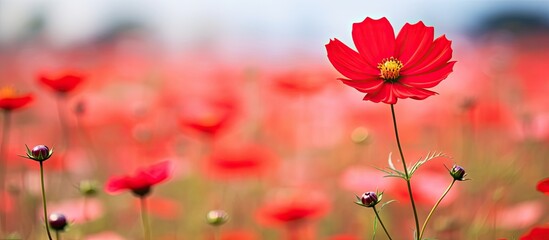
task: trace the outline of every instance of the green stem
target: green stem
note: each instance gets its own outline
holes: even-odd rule
[[[221,238],[221,234],[220,227],[218,226],[214,226],[215,230],[214,228],[214,240],[220,240]]]
[[[40,166],[41,185],[42,192],[43,204],[44,218],[47,235],[49,240],[52,240],[51,234],[49,228],[48,220],[47,205],[45,190],[44,178],[43,167],[43,162],[39,160]]]
[[[55,231],[56,233],[56,240],[61,240],[60,233],[60,231]]]
[[[65,152],[69,149],[70,139],[69,127],[68,124],[66,114],[64,114],[65,107],[65,95],[61,95],[57,98],[57,102],[58,116],[61,128],[63,140],[62,141]],[[63,170],[65,169],[65,156],[64,152],[60,159],[62,171]]]
[[[399,151],[401,157],[404,170],[406,179],[407,187],[412,207],[414,215],[416,230],[415,237],[419,240],[419,234],[420,232],[418,216],[413,196],[411,185],[411,179],[409,175],[405,160],[400,141],[398,131],[395,112],[394,109],[394,104],[391,104],[391,110],[396,139]]]
[[[456,181],[457,180],[453,180],[442,195],[435,204],[429,213],[422,227],[419,237],[419,239],[421,239],[424,233],[426,227],[428,223],[434,212],[437,208],[441,202],[453,186]]]
[[[2,141],[0,144],[0,189],[5,190],[6,188],[6,177],[7,157],[5,153],[5,149],[7,145],[9,138],[9,134],[11,119],[10,115],[11,111],[5,109],[3,119],[2,137]],[[0,233],[7,231],[6,226],[7,228],[6,217],[6,213],[0,213]],[[1,207],[6,210],[7,200],[7,195],[6,191],[1,191],[1,199],[4,199],[1,202],[3,206]]]
[[[146,203],[146,198],[144,197],[140,197],[141,208],[142,226],[143,224],[144,238],[146,240],[150,240],[151,238],[151,232],[149,223],[147,210]]]
[[[382,221],[375,206],[372,206],[373,210],[375,213],[378,220],[385,232],[389,239],[389,240],[393,240],[392,239],[390,235]]]

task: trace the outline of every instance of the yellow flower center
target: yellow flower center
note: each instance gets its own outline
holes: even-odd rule
[[[397,79],[399,77],[400,71],[403,66],[403,64],[398,60],[392,57],[389,57],[391,58],[385,59],[380,63],[379,63],[377,67],[380,71],[380,76],[387,81],[393,81]]]
[[[16,96],[16,92],[15,88],[14,88],[10,86],[6,86],[1,88],[0,89],[0,98],[8,98]]]

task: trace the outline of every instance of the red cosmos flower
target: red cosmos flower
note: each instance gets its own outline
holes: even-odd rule
[[[38,80],[47,86],[60,93],[66,93],[71,91],[79,85],[84,79],[84,75],[76,71],[68,70],[64,71],[58,72],[51,74],[42,73],[38,75]]]
[[[229,125],[234,120],[236,113],[236,104],[230,100],[222,101],[224,100],[205,100],[203,101],[196,101],[186,105],[181,117],[179,120],[179,124],[185,129],[191,129],[198,132],[204,133],[211,136],[215,136]]]
[[[162,161],[164,162],[157,163],[146,168],[138,170],[134,175],[128,176],[122,176],[114,177],[110,178],[106,184],[105,191],[112,194],[124,190],[129,190],[136,195],[140,197],[143,197],[150,193],[151,187],[167,179],[170,175],[171,163],[168,161]]]
[[[14,88],[10,87],[2,87],[4,88],[0,88],[0,109],[2,109],[8,111],[14,110],[23,107],[28,104],[33,100],[33,96],[31,94],[19,95],[16,92]]]
[[[304,221],[316,220],[327,214],[329,207],[328,200],[323,195],[313,194],[308,195],[304,194],[293,196],[277,199],[271,199],[258,209],[257,213],[257,217],[260,223],[269,226],[286,226],[289,224],[297,224]]]
[[[225,180],[230,179],[239,179],[258,176],[265,174],[272,170],[277,159],[275,154],[267,148],[260,145],[249,143],[242,143],[236,145],[228,146],[226,145],[214,148],[211,154],[205,161],[207,173],[213,177]]]
[[[549,196],[549,178],[547,178],[540,180],[537,184],[536,189],[544,194]]]
[[[353,24],[352,37],[358,52],[350,48],[337,39],[331,40],[326,46],[328,58],[332,64],[345,78],[339,78],[342,82],[366,94],[363,100],[369,100],[375,102],[383,102],[389,104],[395,104],[398,98],[410,98],[418,100],[424,99],[437,93],[424,88],[431,88],[437,85],[452,72],[455,61],[449,62],[452,56],[451,42],[444,35],[434,40],[434,28],[425,26],[421,21],[415,24],[406,23],[395,39],[393,28],[386,18],[375,20],[368,17],[362,22]]]
[[[532,228],[529,232],[519,238],[519,240],[546,240],[549,235],[549,224],[545,224],[545,225]]]

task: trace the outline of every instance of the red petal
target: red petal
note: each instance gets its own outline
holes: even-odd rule
[[[389,104],[394,104],[397,102],[397,98],[395,94],[394,95],[393,86],[395,84],[383,84],[379,91],[373,93],[369,93],[362,99],[366,101],[369,100],[376,103],[380,102],[383,102]]]
[[[127,186],[128,177],[126,176],[122,177],[114,177],[108,180],[107,184],[106,182],[105,191],[108,193],[114,193],[118,192],[122,190],[129,189],[128,184]]]
[[[428,97],[436,94],[436,92],[435,92],[420,88],[416,88],[407,86],[400,84],[394,84],[393,90],[396,96],[403,99],[406,98],[411,98],[417,100],[422,100]]]
[[[164,161],[159,163],[158,163],[151,166],[138,172],[136,177],[135,178],[147,183],[150,185],[153,185],[158,183],[168,178],[169,177],[170,169],[171,165],[169,161]]]
[[[545,224],[545,225],[534,227],[527,233],[519,238],[521,240],[546,240],[549,235],[549,224]]]
[[[341,79],[340,77],[339,81],[340,80],[345,84],[354,88],[361,92],[368,93],[377,92],[382,86],[384,82],[383,80],[375,78],[368,80],[355,80]]]
[[[375,66],[373,67],[366,62],[358,53],[347,46],[337,39],[333,39],[326,46],[328,57],[333,66],[342,74],[346,77],[350,79],[367,79],[372,77],[370,76],[379,74],[379,72]]]
[[[396,57],[405,65],[414,65],[417,61],[423,57],[428,50],[432,43],[434,38],[434,27],[426,27],[423,22],[419,21],[418,23],[414,24],[406,23],[400,31],[396,39],[396,46],[398,46],[395,52]]]
[[[443,80],[453,71],[453,67],[456,61],[454,61],[447,64],[441,68],[433,71],[415,75],[409,75],[401,76],[398,81],[402,84],[407,85],[418,88],[430,88],[435,86],[439,84]]]
[[[66,72],[68,73],[61,73],[60,75],[52,76],[44,74],[40,74],[38,77],[40,81],[54,90],[60,92],[69,92],[75,88],[84,80],[84,76],[78,73]]]
[[[545,178],[537,183],[536,189],[541,192],[547,195],[549,195],[549,178]]]
[[[390,23],[385,17],[378,20],[375,20],[368,17],[362,22],[353,24],[352,35],[355,46],[360,54],[371,66],[375,67],[385,58],[394,57],[395,49],[395,40],[394,31]]]
[[[452,55],[451,41],[450,41],[443,35],[435,40],[429,49],[421,59],[417,63],[413,65],[409,64],[404,66],[401,70],[401,75],[413,75],[422,73],[437,69],[448,62],[451,59]]]
[[[0,98],[0,109],[8,110],[12,110],[17,109],[23,107],[33,101],[33,96],[30,94],[23,96]]]

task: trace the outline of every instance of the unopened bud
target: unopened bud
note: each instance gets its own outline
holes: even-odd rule
[[[229,220],[229,216],[225,211],[221,210],[213,210],[208,212],[206,217],[209,224],[213,226],[218,226],[222,225],[228,221]]]

